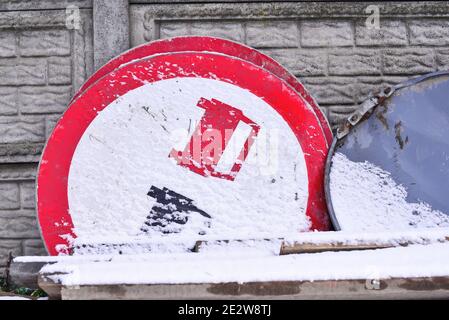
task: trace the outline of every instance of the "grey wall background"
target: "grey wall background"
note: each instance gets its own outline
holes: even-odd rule
[[[251,1],[236,3],[225,1],[139,0],[0,0],[0,273],[4,269],[9,251],[16,255],[30,255],[45,254],[35,218],[35,189],[34,184],[39,157],[47,137],[73,94],[93,71],[112,57],[129,48],[155,39],[183,35],[206,35],[227,38],[248,44],[276,58],[300,79],[316,99],[333,125],[348,115],[373,90],[384,84],[394,84],[413,76],[449,67],[449,2],[371,3],[275,2]],[[380,29],[367,29],[364,23],[368,15],[364,10],[373,3],[380,7]],[[80,10],[80,27],[67,28],[67,7]]]

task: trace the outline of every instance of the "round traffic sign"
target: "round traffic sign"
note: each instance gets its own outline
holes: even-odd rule
[[[286,82],[291,86],[311,105],[317,116],[328,144],[330,146],[333,136],[327,119],[319,107],[315,100],[297,79],[297,78],[275,60],[268,56],[252,48],[239,43],[224,39],[212,37],[196,36],[185,36],[166,39],[162,39],[144,44],[131,49],[110,61],[94,73],[84,84],[75,95],[73,100],[99,79],[123,65],[132,61],[152,56],[158,54],[187,51],[200,52],[210,52],[219,53],[235,57],[250,62],[267,70]]]
[[[329,226],[323,195],[323,174],[327,144],[314,111],[306,101],[286,83],[263,68],[234,57],[210,53],[183,52],[156,56],[132,62],[108,74],[93,84],[74,101],[57,124],[46,145],[39,168],[37,197],[39,223],[49,254],[66,253],[73,239],[118,238],[122,239],[179,237],[183,239],[197,240],[209,237],[221,239],[276,237],[309,230],[327,230]]]

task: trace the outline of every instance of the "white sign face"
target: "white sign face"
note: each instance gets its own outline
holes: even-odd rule
[[[323,173],[328,142],[312,106],[288,84],[268,71],[249,62],[221,54],[190,52],[178,52],[133,61],[101,78],[75,99],[56,126],[45,148],[39,168],[37,197],[39,222],[43,237],[50,254],[69,254],[82,244],[132,244],[136,241],[166,243],[167,238],[184,245],[194,244],[196,240],[213,239],[217,240],[285,237],[302,231],[330,229],[324,200]]]
[[[232,84],[217,80],[187,77],[170,79],[149,83],[124,94],[102,110],[90,124],[80,139],[72,158],[68,179],[68,204],[76,235],[87,242],[98,238],[113,239],[175,236],[197,240],[202,238],[229,239],[282,236],[310,229],[310,221],[306,214],[308,195],[308,177],[304,154],[296,136],[280,114],[263,100],[249,91]],[[235,117],[235,109],[240,110],[243,120],[233,121],[227,143],[222,146],[222,153],[215,153],[215,164],[200,172],[192,170],[192,163],[183,164],[181,154],[185,151],[199,126],[209,119],[207,103],[212,102],[229,107],[230,113]],[[258,128],[245,158],[239,158],[240,152],[253,131]],[[227,114],[218,114],[211,120],[229,124],[233,118],[225,119]],[[188,206],[184,213],[175,207],[181,203]]]

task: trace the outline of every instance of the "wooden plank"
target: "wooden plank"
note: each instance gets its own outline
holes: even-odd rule
[[[340,251],[363,250],[367,250],[382,249],[394,247],[394,245],[390,244],[386,244],[382,245],[373,243],[359,244],[332,243],[317,244],[315,243],[306,243],[296,242],[292,244],[283,242],[280,249],[280,255],[295,254],[312,253],[316,253],[330,251]]]
[[[39,287],[38,282],[38,274],[40,270],[47,262],[16,262],[13,260],[9,268],[8,285],[15,287],[24,287],[32,289],[36,289]]]
[[[61,298],[61,291],[62,287],[60,283],[54,281],[49,277],[53,274],[39,274],[38,277],[38,284],[41,289],[45,292],[46,292],[50,300],[60,300]]]
[[[374,232],[356,233],[341,231],[336,232],[332,231],[328,232],[309,232],[301,233],[293,238],[283,238],[279,237],[267,238],[237,239],[229,239],[199,240],[194,243],[175,243],[184,248],[186,252],[199,252],[207,246],[226,246],[235,244],[245,246],[253,246],[257,243],[263,244],[269,242],[282,244],[280,248],[280,254],[307,253],[329,251],[362,250],[387,248],[417,244],[427,244],[448,241],[449,228],[436,228],[432,229],[425,229],[394,232]],[[71,249],[81,255],[86,254],[93,255],[96,249],[103,253],[111,254],[121,251],[126,251],[126,248],[134,248],[136,252],[145,253],[152,253],[155,245],[167,245],[167,243],[156,243],[149,241],[140,241],[133,243],[120,243],[116,242],[100,243],[79,243]]]
[[[391,248],[400,247],[404,247],[416,244],[424,245],[434,243],[435,241],[416,240],[395,241],[395,240],[373,243],[374,242],[365,242],[362,240],[358,243],[335,242],[323,243],[306,242],[296,241],[292,243],[290,242],[282,241],[281,248],[279,255],[309,253],[314,253],[330,251],[340,251],[363,250],[370,250]],[[444,239],[437,241],[440,242],[449,242],[449,237],[445,237]]]
[[[199,252],[206,246],[225,246],[233,243],[242,245],[249,244],[253,244],[257,242],[259,243],[276,242],[280,242],[284,239],[280,238],[263,238],[259,239],[238,239],[216,240],[197,240],[192,250],[192,252]]]
[[[215,284],[211,283],[193,284],[136,284],[65,286],[59,286],[61,299],[66,300],[107,299],[116,300],[129,299],[133,300],[158,299],[227,299],[243,300],[260,299],[293,299],[297,300],[330,299],[449,299],[449,277],[435,277],[431,278],[383,279],[378,281],[376,286],[369,280],[307,281],[285,281],[237,283],[236,282]],[[51,288],[47,285],[46,289]]]

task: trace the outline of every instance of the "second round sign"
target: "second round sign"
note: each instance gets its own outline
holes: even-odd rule
[[[248,62],[226,55],[184,52],[157,56],[132,62],[101,78],[75,100],[58,123],[45,148],[38,175],[38,214],[43,236],[50,254],[56,254],[69,245],[72,238],[93,239],[97,237],[178,237],[196,240],[203,238],[226,239],[277,237],[315,229],[327,230],[329,226],[323,198],[323,170],[327,148],[326,141],[312,107],[286,83],[267,71]]]

